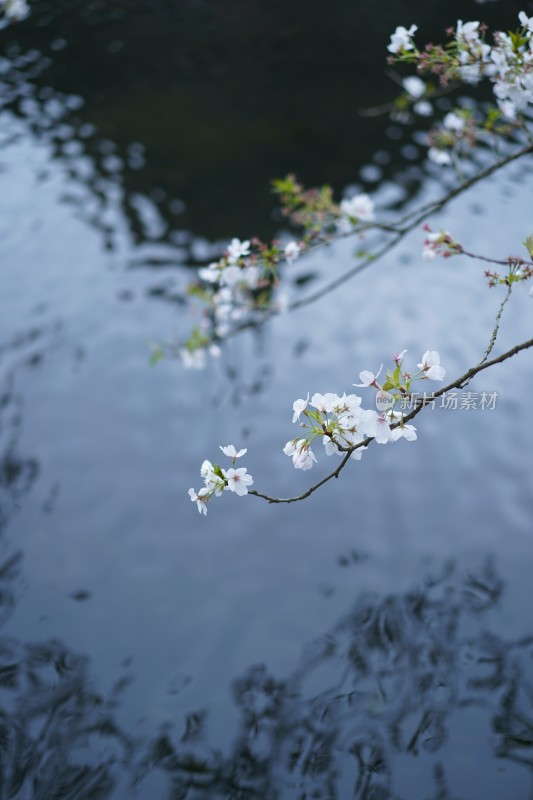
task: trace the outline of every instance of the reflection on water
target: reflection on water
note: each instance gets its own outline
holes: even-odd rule
[[[463,573],[451,562],[437,575],[428,575],[416,586],[402,594],[360,596],[352,610],[329,631],[306,648],[297,666],[285,677],[274,676],[264,664],[252,666],[233,682],[233,700],[238,717],[237,732],[232,742],[209,741],[209,710],[199,710],[163,727],[158,735],[130,737],[116,720],[123,696],[134,676],[129,665],[106,698],[94,690],[89,658],[74,653],[57,639],[30,643],[0,637],[0,675],[2,763],[2,787],[5,797],[84,800],[127,796],[152,797],[155,772],[167,776],[162,796],[192,800],[223,798],[357,798],[363,800],[422,797],[444,800],[467,797],[524,797],[533,775],[533,696],[530,685],[533,630],[509,641],[491,631],[492,613],[498,608],[505,587],[494,564],[489,561],[473,573]],[[0,565],[0,600],[3,619],[13,607],[22,556],[15,554]]]
[[[509,642],[484,629],[505,588],[493,564],[488,562],[475,574],[461,575],[450,562],[440,576],[427,576],[421,585],[402,595],[360,597],[353,609],[338,625],[307,648],[297,668],[287,678],[274,677],[265,665],[253,666],[233,683],[234,701],[239,713],[239,732],[226,756],[208,742],[208,715],[202,711],[188,716],[180,739],[168,729],[153,743],[149,762],[170,773],[174,797],[191,798],[231,797],[254,798],[357,798],[361,800],[424,797],[439,798],[504,796],[504,786],[521,794],[533,775],[533,698],[530,685],[533,634]],[[481,774],[479,758],[486,744],[491,752],[493,763],[485,763]],[[502,794],[490,786],[493,780],[500,782]],[[474,791],[466,789],[474,779]]]
[[[88,658],[74,654],[60,642],[55,640],[26,644],[10,640],[0,640],[0,690],[2,698],[2,720],[0,724],[0,734],[2,741],[2,789],[5,797],[22,798],[29,797],[42,799],[54,797],[71,800],[98,800],[111,797],[117,782],[116,770],[126,764],[131,750],[129,739],[118,727],[113,718],[115,697],[105,700],[92,689]]]
[[[400,470],[387,453],[369,453],[368,465],[304,508],[258,510],[253,499],[235,516],[228,504],[201,529],[184,493],[207,448],[243,437],[266,483],[299,481],[272,453],[298,386],[337,391],[360,367],[373,366],[401,335],[400,347],[446,346],[453,367],[482,354],[496,303],[459,269],[419,273],[417,243],[330,306],[275,323],[264,341],[243,337],[210,376],[185,376],[171,364],[149,372],[146,343],[188,322],[184,291],[187,275],[175,265],[212,258],[228,235],[273,234],[280,223],[270,217],[269,178],[294,168],[308,184],[329,179],[340,189],[356,179],[365,190],[403,174],[401,185],[385,187],[387,201],[400,204],[421,187],[425,170],[413,133],[381,118],[362,124],[356,109],[388,99],[393,91],[381,71],[389,28],[414,20],[413,4],[391,3],[339,2],[325,15],[323,3],[96,2],[35,0],[30,20],[1,34],[2,308],[0,315],[0,623],[0,796],[17,798],[114,798],[392,798],[396,800],[525,797],[530,787],[533,731],[529,576],[511,577],[530,556],[529,427],[521,396],[527,393],[527,372],[500,372],[484,388],[502,391],[496,422],[446,417],[428,414],[417,454],[402,450]],[[498,187],[483,195],[487,224],[507,247],[500,222],[507,212],[514,242],[530,205],[524,166],[501,190],[519,199],[499,206]],[[479,17],[479,6],[436,2],[415,10],[418,23],[437,34],[454,16]],[[431,552],[439,565],[451,551],[462,565],[472,547],[482,567],[471,573],[449,564],[433,577],[419,567],[419,556]],[[513,297],[515,312],[501,338],[509,344],[530,322],[530,310]],[[467,198],[452,222],[482,239],[479,211],[470,213]],[[502,616],[506,591],[516,589],[521,605],[511,633]],[[348,542],[369,551],[369,558],[338,559],[348,570],[328,563]],[[215,719],[232,677],[233,699],[225,737]],[[333,265],[325,259],[305,265],[297,280],[300,288]],[[490,4],[491,18],[511,15],[509,4]],[[370,295],[384,298],[378,321],[366,301]],[[434,308],[454,309],[439,329]],[[398,303],[397,284],[405,286],[405,303]],[[168,684],[181,687],[176,705]]]
[[[271,237],[281,222],[271,218],[275,204],[268,191],[271,178],[293,171],[308,185],[330,182],[338,191],[356,180],[364,190],[373,191],[377,182],[396,180],[401,169],[403,201],[421,188],[423,151],[411,128],[391,123],[386,115],[362,121],[359,110],[390,100],[398,90],[384,63],[389,32],[414,14],[412,1],[383,2],[377,15],[372,3],[335,1],[326,12],[318,0],[287,3],[258,0],[244,4],[229,0],[219,3],[180,2],[86,3],[79,0],[36,0],[29,20],[0,33],[0,45],[7,58],[2,61],[1,103],[29,120],[34,130],[52,142],[56,156],[92,188],[94,210],[83,209],[88,217],[106,216],[98,203],[108,182],[123,186],[122,208],[135,241],[160,241],[186,247],[191,258],[189,232],[215,242],[233,235]],[[416,5],[417,22],[426,39],[439,38],[452,21],[467,14],[464,1]],[[524,4],[512,2],[484,7],[483,18],[491,26],[506,28]],[[479,7],[470,2],[472,19],[479,15]],[[113,244],[113,230],[107,229],[109,246]],[[426,125],[419,117],[417,127]]]
[[[37,326],[13,337],[9,342],[0,343],[0,533],[4,529],[10,516],[30,489],[38,473],[38,463],[34,458],[21,455],[19,451],[19,440],[22,424],[24,400],[22,394],[17,391],[16,384],[17,373],[22,369],[35,368],[41,363],[46,349],[57,333]]]

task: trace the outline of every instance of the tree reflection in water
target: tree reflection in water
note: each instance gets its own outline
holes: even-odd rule
[[[469,729],[468,719],[463,730],[475,750],[480,737],[492,747],[492,758],[533,768],[533,691],[530,683],[533,634],[509,641],[483,630],[502,597],[503,583],[490,560],[475,574],[461,575],[452,563],[415,590],[387,597],[361,596],[347,617],[306,649],[299,665],[285,680],[274,677],[263,664],[251,667],[233,683],[233,693],[238,720],[237,735],[225,753],[208,742],[208,711],[188,714],[184,724],[163,728],[151,739],[131,738],[117,722],[117,713],[128,678],[124,677],[106,699],[92,688],[89,658],[72,652],[57,639],[27,644],[5,636],[0,638],[0,798],[91,800],[122,797],[154,798],[153,789],[146,793],[152,777],[165,774],[169,784],[161,796],[172,800],[314,798],[357,798],[361,800],[410,800],[414,797],[451,800],[446,775],[460,755],[461,743],[454,742],[453,719],[464,710],[475,707],[483,716],[483,728]],[[14,608],[22,555],[15,553],[0,565],[0,612],[3,623]],[[397,790],[397,768],[403,757],[433,771],[433,788],[424,794],[416,779],[406,796]]]
[[[112,795],[116,781],[114,767],[131,752],[129,740],[118,728],[113,718],[113,711],[120,688],[105,701],[90,687],[89,658],[71,653],[61,641],[53,640],[36,643],[24,643],[5,635],[0,637],[0,798],[43,800],[58,798],[77,800],[106,798]],[[21,369],[37,367],[58,339],[59,329],[54,326],[37,327],[0,345],[0,534],[4,533],[8,521],[24,496],[31,488],[38,473],[38,460],[19,454],[19,441],[23,419],[23,401],[16,388],[16,377]],[[18,583],[23,555],[18,551],[4,556],[0,564],[0,625],[4,624],[15,609]]]
[[[492,744],[493,756],[533,769],[533,686],[531,679],[533,634],[509,641],[483,630],[502,597],[503,583],[490,560],[476,574],[460,575],[453,564],[413,591],[387,597],[361,596],[349,614],[305,651],[298,667],[284,680],[272,676],[264,665],[252,666],[234,682],[233,691],[238,720],[237,736],[225,752],[208,744],[208,711],[192,713],[174,729],[164,728],[151,740],[132,739],[117,723],[117,710],[129,679],[125,676],[106,699],[93,689],[88,656],[76,655],[56,639],[31,644],[0,636],[0,798],[98,800],[115,797],[154,797],[144,792],[151,774],[164,772],[169,780],[168,795],[172,800],[312,798],[406,799],[421,795],[417,784],[408,796],[397,793],[396,772],[402,757],[433,768],[433,800],[453,798],[447,788],[446,772],[460,749],[450,729],[462,709],[477,708],[483,716],[483,730],[464,728],[474,747],[480,736]],[[1,406],[0,495],[4,522],[37,473],[37,461],[17,456],[17,434],[21,422],[11,370],[3,381]],[[0,566],[0,623],[4,624],[14,609],[22,556],[20,552],[6,556]],[[117,793],[126,780],[128,793]]]
[[[239,714],[239,731],[228,756],[208,748],[205,714],[190,715],[179,741],[167,730],[152,744],[146,768],[156,766],[169,772],[172,783],[171,798],[353,798],[372,800],[401,797],[396,791],[394,766],[402,757],[424,759],[432,766],[434,781],[433,798],[451,798],[446,781],[446,755],[438,756],[447,740],[451,745],[445,754],[459,755],[450,734],[451,716],[472,706],[483,712],[485,741],[492,737],[494,759],[507,759],[531,769],[533,740],[533,694],[530,687],[533,635],[512,641],[480,631],[489,611],[497,606],[504,586],[491,562],[487,562],[478,574],[459,578],[453,565],[448,565],[440,577],[428,579],[422,587],[399,596],[360,598],[352,612],[327,635],[317,640],[306,652],[299,667],[285,681],[274,678],[263,665],[252,667],[234,683],[234,698]],[[406,798],[422,797],[422,788],[412,785]]]

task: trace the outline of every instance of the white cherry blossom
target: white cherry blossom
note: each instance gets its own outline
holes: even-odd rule
[[[352,394],[347,395],[344,393],[338,400],[334,410],[338,413],[348,413],[352,416],[360,413],[360,408],[362,400],[358,395]]]
[[[247,474],[247,468],[241,468],[235,469],[231,468],[223,472],[227,480],[227,489],[235,493],[239,496],[245,496],[248,492],[248,486],[253,485],[253,479],[251,475]]]
[[[299,450],[299,452],[296,461],[293,456],[293,463],[295,468],[305,470],[311,469],[312,465],[317,462],[317,460],[314,454],[308,445],[303,445]]]
[[[237,459],[241,457],[247,453],[247,448],[244,448],[237,451],[233,444],[226,446],[219,446],[221,451],[228,457],[233,459]]]
[[[359,373],[359,377],[362,383],[358,384],[353,384],[357,388],[364,387],[377,386],[377,380],[383,368],[383,364],[379,368],[377,375],[368,370],[364,370]]]
[[[362,446],[364,447],[360,447],[355,450],[350,454],[350,458],[357,461],[360,461],[362,457],[363,453],[363,451],[367,450],[367,446]]]
[[[400,352],[394,356],[394,360],[397,365],[401,362],[405,355],[407,351],[407,349],[405,349]]]
[[[414,47],[412,40],[414,33],[418,30],[418,26],[413,25],[408,29],[402,26],[398,26],[395,31],[391,36],[391,41],[387,48],[390,53],[397,53],[403,50],[412,50]]]
[[[200,473],[205,482],[206,490],[214,493],[217,497],[221,495],[225,487],[224,481],[215,473],[214,468],[210,461],[204,460],[201,466]]]
[[[393,429],[391,432],[391,440],[396,441],[401,438],[404,438],[408,441],[413,441],[417,439],[416,429],[412,424],[407,424]]]
[[[445,150],[434,147],[430,147],[428,151],[428,156],[429,160],[436,164],[440,166],[444,166],[451,165],[452,161],[450,154]]]
[[[366,422],[365,427],[367,435],[373,438],[378,444],[385,444],[391,441],[391,431],[389,422],[384,414],[379,415],[375,412],[370,412],[373,416],[368,416]]]
[[[233,238],[227,250],[229,263],[233,264],[243,257],[249,255],[251,243],[249,239],[241,242],[238,238]]]
[[[479,21],[474,21],[463,23],[462,20],[458,20],[456,30],[456,35],[457,39],[465,43],[476,43],[479,38]]]
[[[353,218],[364,221],[372,221],[374,218],[374,203],[368,194],[360,194],[348,199],[343,199],[340,204],[340,208],[343,215],[348,218]]]
[[[325,450],[326,455],[329,456],[336,454],[342,454],[342,451],[339,450],[337,445],[330,437],[325,435],[323,438],[323,443]]]
[[[296,241],[291,241],[285,246],[284,250],[284,254],[288,264],[293,263],[300,255],[302,248]]]
[[[306,400],[300,399],[296,400],[293,404],[293,410],[294,412],[292,422],[294,423],[301,418],[299,417],[307,407],[309,400],[309,392]]]
[[[235,264],[228,266],[220,272],[220,281],[221,285],[228,287],[230,291],[241,281],[243,280],[243,269]]]
[[[426,351],[422,358],[422,362],[416,365],[427,374],[424,376],[433,380],[437,380],[441,381],[445,377],[446,371],[440,365],[440,354],[436,351]]]
[[[200,470],[201,477],[205,479],[213,473],[214,475],[214,469],[212,464],[209,460],[205,459],[202,463]]]
[[[218,262],[213,262],[207,267],[198,269],[198,273],[199,277],[203,280],[210,283],[218,283],[220,279],[221,275],[221,268]]]
[[[199,513],[205,515],[207,514],[207,502],[209,491],[207,488],[201,488],[197,494],[194,489],[190,488],[188,491],[191,501],[196,502]]]
[[[304,440],[291,440],[284,446],[283,451],[285,454],[292,457],[294,467],[297,469],[306,470],[310,469],[317,460],[308,443]]]
[[[504,117],[510,120],[515,120],[517,115],[517,109],[515,105],[509,100],[499,100],[498,103],[499,108]]]
[[[342,438],[348,440],[350,444],[354,444],[362,440],[363,437],[359,430],[362,426],[362,421],[364,410],[359,408],[355,414],[347,414],[343,415],[336,420],[336,424],[342,434]]]
[[[454,131],[459,132],[463,130],[465,126],[465,119],[454,112],[450,112],[444,117],[443,121],[444,127],[450,130]]]
[[[331,413],[339,402],[339,396],[333,393],[327,393],[323,395],[319,393],[314,393],[309,404],[313,406],[321,413]]]
[[[525,28],[530,37],[533,33],[533,17],[528,18],[525,12],[521,11],[518,15],[519,20],[523,28]]]

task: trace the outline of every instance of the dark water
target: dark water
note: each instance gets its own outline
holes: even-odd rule
[[[530,358],[526,353],[478,377],[470,389],[499,393],[495,411],[429,411],[419,417],[419,442],[372,449],[334,484],[294,507],[270,507],[255,498],[222,497],[201,519],[185,493],[199,482],[199,464],[228,442],[249,447],[248,465],[260,489],[285,496],[305,489],[311,476],[295,472],[280,449],[292,434],[292,401],[310,391],[349,391],[361,368],[373,369],[404,346],[414,363],[427,348],[437,348],[450,375],[460,374],[483,354],[501,296],[485,287],[478,264],[459,261],[422,264],[417,231],[393,255],[329,298],[231,342],[213,371],[192,374],[171,361],[148,367],[148,343],[181,335],[191,319],[183,294],[191,266],[233,235],[273,235],[280,229],[267,181],[291,168],[309,183],[331,181],[338,190],[353,184],[373,193],[383,208],[423,202],[441,193],[442,174],[427,169],[411,128],[359,116],[359,109],[388,101],[396,92],[385,72],[385,46],[395,25],[417,23],[425,41],[459,17],[510,26],[527,3],[373,3],[139,2],[35,2],[30,20],[2,32],[1,92],[0,493],[2,635],[0,639],[0,798],[384,798],[531,798],[533,754],[531,572],[532,544]],[[458,201],[436,221],[475,250],[505,256],[531,233],[531,163],[518,163]],[[351,263],[353,245],[344,244],[294,265],[293,295],[340,273]],[[531,337],[532,299],[517,290],[503,319],[499,349]],[[330,463],[320,451],[315,475],[324,474]]]

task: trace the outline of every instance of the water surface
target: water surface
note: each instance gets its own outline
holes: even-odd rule
[[[418,417],[419,442],[375,448],[305,503],[271,507],[256,498],[222,497],[200,518],[186,492],[199,484],[199,463],[229,442],[250,448],[247,462],[259,488],[280,496],[303,491],[314,474],[295,472],[280,448],[293,435],[292,401],[310,391],[349,391],[361,369],[374,369],[404,347],[414,364],[426,349],[438,349],[450,376],[461,373],[481,357],[502,295],[485,287],[478,264],[457,259],[427,264],[420,259],[422,233],[416,230],[391,256],[324,300],[231,341],[212,371],[190,373],[171,360],[149,367],[149,342],[180,336],[190,322],[183,291],[194,265],[232,235],[279,232],[267,181],[292,167],[306,179],[372,190],[384,213],[391,204],[422,203],[442,192],[442,174],[427,170],[411,133],[381,118],[362,120],[356,110],[394,96],[381,71],[389,29],[415,20],[433,35],[458,15],[450,4],[429,3],[423,13],[405,4],[336,4],[327,15],[319,4],[263,5],[155,4],[41,4],[26,23],[2,33],[4,96],[1,124],[0,504],[3,554],[0,683],[4,702],[5,792],[14,797],[72,798],[235,797],[482,798],[527,797],[531,786],[531,496],[530,358],[527,352],[477,377],[469,389],[499,393],[494,411],[429,410]],[[531,233],[531,162],[512,165],[477,191],[465,194],[435,221],[477,251],[505,256]],[[346,242],[295,264],[290,290],[295,297],[346,270],[355,246]],[[517,290],[503,320],[498,353],[531,336],[532,298]],[[512,4],[462,5],[463,18],[501,19]],[[332,462],[319,451],[315,477],[325,474]]]

